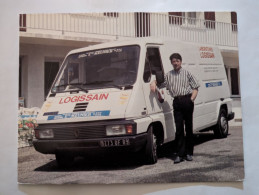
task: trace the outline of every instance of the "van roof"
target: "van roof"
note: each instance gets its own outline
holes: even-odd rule
[[[158,44],[163,44],[165,40],[160,38],[146,37],[145,38],[141,37],[142,38],[134,38],[126,40],[122,40],[107,42],[94,45],[89,46],[82,48],[76,49],[69,52],[69,54],[77,53],[86,51],[98,49],[102,48],[106,48],[119,46],[132,45],[136,44],[140,45],[153,44],[151,43]]]
[[[215,45],[208,44],[202,43],[197,43],[184,41],[171,38],[166,38],[148,37],[140,37],[138,38],[130,38],[126,40],[118,40],[102,43],[85,47],[73,50],[68,53],[68,55],[76,53],[78,53],[86,51],[95,50],[103,48],[107,48],[120,46],[133,45],[140,45],[144,46],[147,44],[163,44],[171,42],[177,43],[184,43],[190,45],[208,46],[215,47]]]

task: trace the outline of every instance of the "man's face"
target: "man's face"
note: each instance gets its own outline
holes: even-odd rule
[[[182,62],[180,59],[172,58],[171,64],[173,65],[175,71],[176,71],[180,70]]]

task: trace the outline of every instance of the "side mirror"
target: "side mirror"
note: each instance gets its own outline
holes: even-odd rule
[[[158,84],[159,85],[163,83],[164,83],[164,75],[162,71],[157,71],[156,74],[156,80]]]

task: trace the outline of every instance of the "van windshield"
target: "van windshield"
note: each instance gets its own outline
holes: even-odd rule
[[[139,46],[133,45],[135,46],[130,46],[116,47],[84,52],[75,54],[72,54],[67,57],[61,70],[53,86],[52,91],[54,93],[58,93],[66,91],[83,90],[104,88],[115,87],[119,88],[133,85],[136,81],[140,50]]]

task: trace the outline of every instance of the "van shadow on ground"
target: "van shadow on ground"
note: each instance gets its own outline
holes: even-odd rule
[[[95,154],[89,155],[82,157],[76,157],[72,167],[68,168],[59,168],[56,161],[54,157],[51,161],[35,169],[35,171],[41,171],[48,172],[69,170],[70,171],[96,171],[119,170],[130,170],[135,169],[144,165],[145,165],[144,157],[143,153],[139,152],[140,153],[125,153],[99,154]],[[175,156],[175,143],[174,141],[164,145],[158,149],[158,158],[169,158],[174,160]],[[195,134],[195,146],[211,140],[215,139],[213,133],[202,133],[200,134]]]
[[[159,157],[163,157],[172,158],[170,159],[174,160],[176,151],[176,145],[175,141],[173,141],[166,144],[165,144],[161,147],[159,149],[158,153]],[[203,133],[195,133],[194,136],[194,146],[196,146],[212,140],[216,139],[213,132],[207,132]]]
[[[59,168],[55,159],[51,159],[51,161],[35,169],[35,171],[53,172],[54,171],[71,171],[69,172],[78,171],[99,171],[120,170],[132,170],[137,168],[143,166],[144,162],[143,161],[143,155],[139,154],[129,153],[117,153],[113,154],[96,154],[79,157],[76,157],[72,166],[68,168]]]

